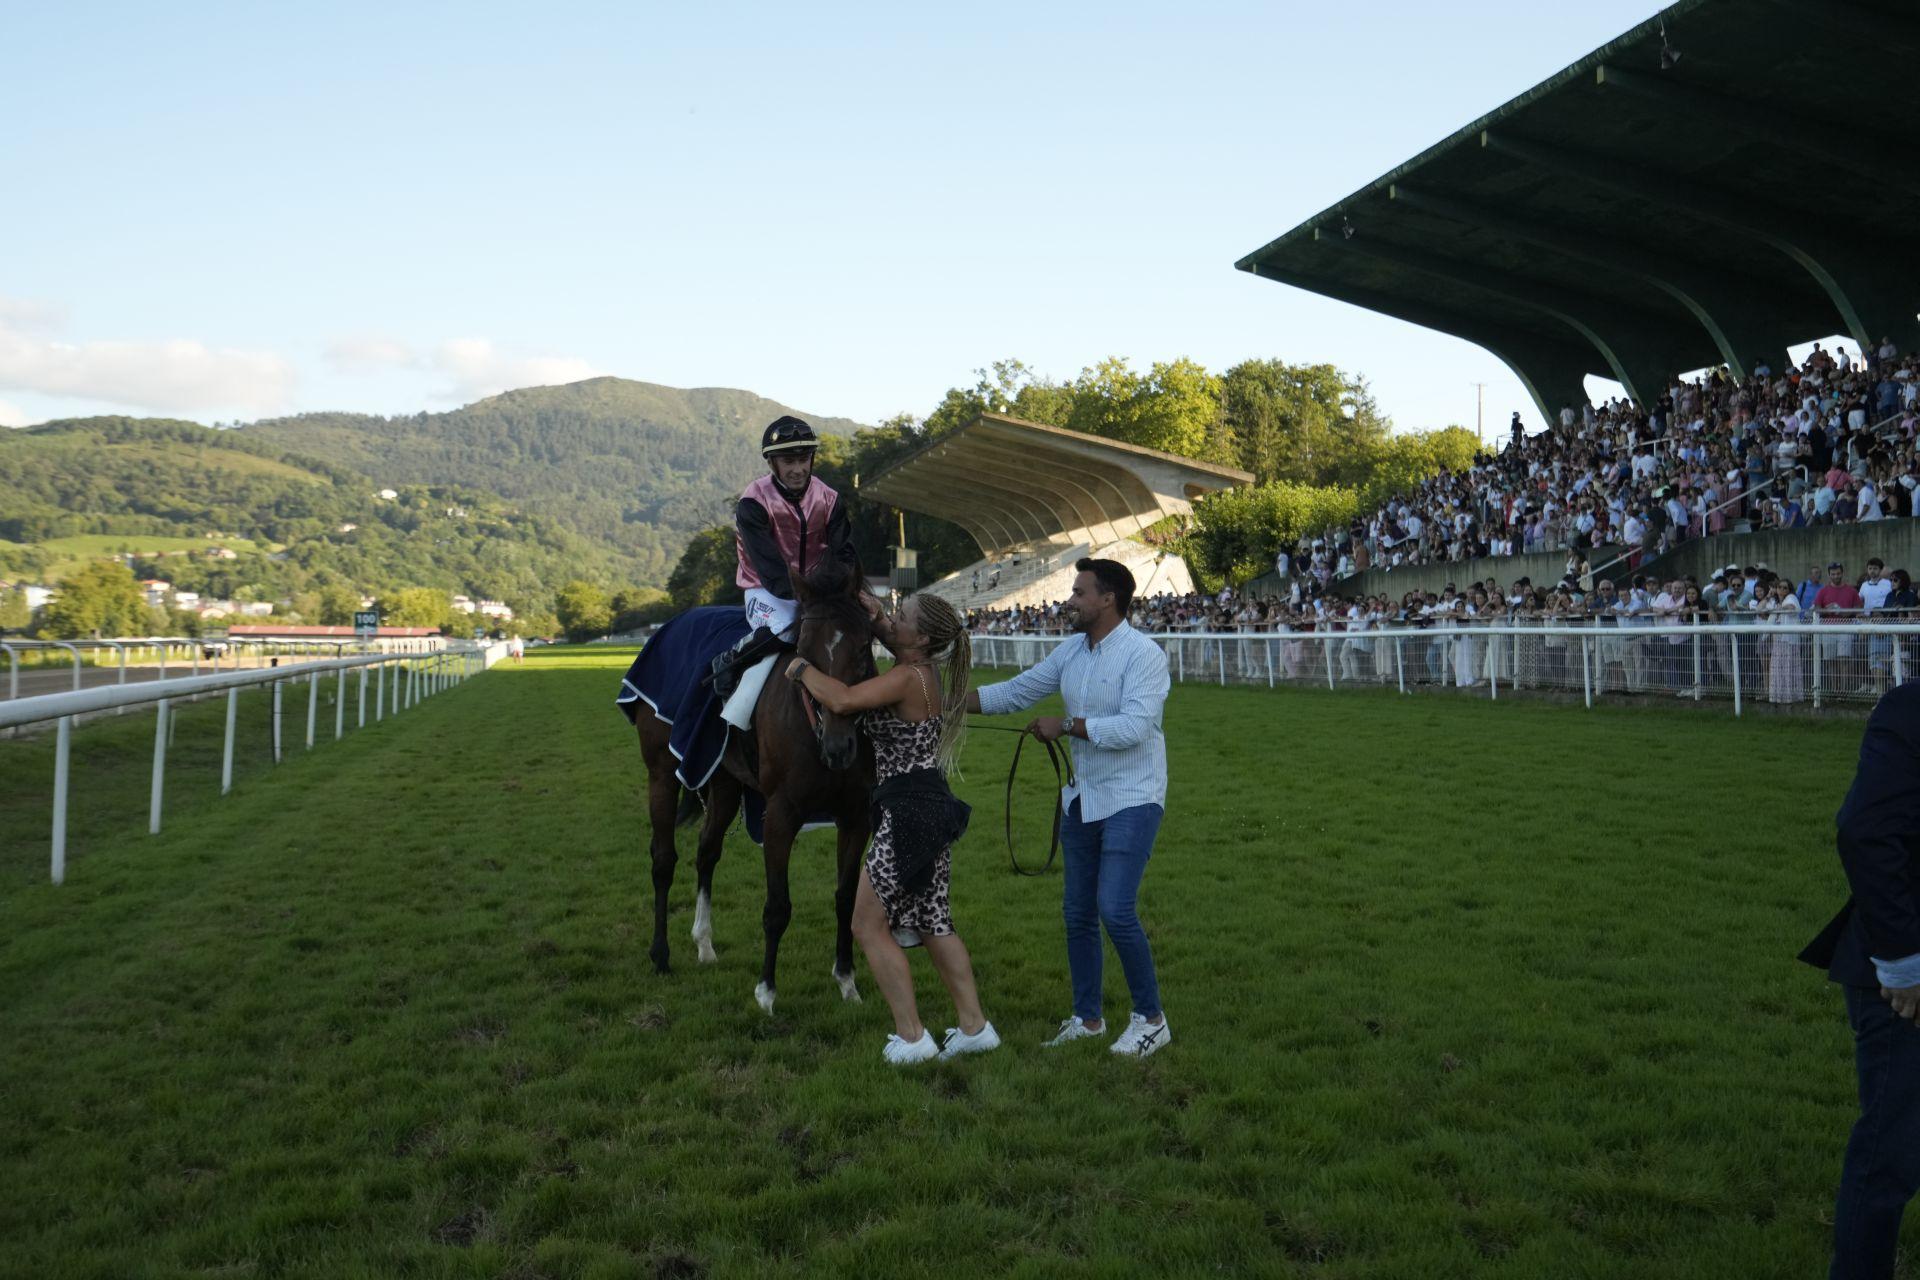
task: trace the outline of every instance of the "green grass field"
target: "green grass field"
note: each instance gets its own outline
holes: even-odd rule
[[[207,723],[181,728],[167,831],[144,835],[148,716],[102,721],[76,733],[76,841],[65,887],[45,884],[46,739],[0,743],[0,1273],[36,1277],[284,1276],[1237,1275],[1340,1277],[1803,1277],[1823,1273],[1830,1195],[1853,1105],[1850,1048],[1836,992],[1791,957],[1843,896],[1830,819],[1851,772],[1859,724],[1379,695],[1178,687],[1167,709],[1173,797],[1142,901],[1176,1041],[1151,1061],[1120,1062],[1093,1044],[1053,1055],[1035,1047],[1068,1008],[1056,878],[1015,879],[998,842],[1007,736],[974,734],[964,786],[977,822],[955,858],[955,910],[1006,1049],[978,1060],[896,1073],[877,1060],[888,1022],[879,998],[843,1005],[831,983],[830,837],[802,837],[776,1017],[754,1007],[762,879],[757,857],[736,835],[716,877],[716,966],[693,963],[689,839],[673,904],[674,974],[652,973],[638,750],[610,702],[625,655],[556,650],[277,767],[262,759],[263,711],[253,708],[241,785],[220,800]],[[1022,779],[1021,839],[1043,843],[1047,782]],[[951,1022],[923,956],[915,964],[931,1025]],[[1110,961],[1107,1012],[1125,1017],[1126,989]]]

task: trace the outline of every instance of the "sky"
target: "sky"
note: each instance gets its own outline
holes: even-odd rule
[[[92,413],[166,414],[215,423],[321,409],[400,413],[450,408],[507,388],[612,374],[676,386],[744,387],[809,412],[873,422],[902,411],[922,415],[991,361],[1012,357],[1059,381],[1112,354],[1141,367],[1186,355],[1217,371],[1250,357],[1331,363],[1364,376],[1399,430],[1474,424],[1480,382],[1489,435],[1532,404],[1504,364],[1466,342],[1235,271],[1234,261],[1657,11],[1652,1],[1410,3],[829,5],[490,4],[6,5],[0,16],[0,360],[0,425]]]

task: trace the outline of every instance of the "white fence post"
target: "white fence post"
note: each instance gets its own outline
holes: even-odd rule
[[[51,881],[57,886],[64,881],[66,854],[66,833],[70,767],[72,716],[62,716],[57,720],[53,808],[51,840]]]
[[[345,709],[347,700],[348,677],[350,673],[348,669],[342,668],[339,673],[336,695],[335,740],[341,739],[344,734]]]
[[[1729,637],[1731,641],[1733,697],[1735,714],[1737,718],[1742,714],[1741,666],[1740,655],[1741,647],[1740,642],[1741,636],[1738,632]]]
[[[165,761],[170,717],[170,701],[163,697],[157,704],[156,728],[150,791],[149,834],[157,834],[161,831],[162,817]]]
[[[273,757],[276,765],[282,761],[282,682],[275,680],[272,684],[272,737]]]
[[[1822,701],[1823,665],[1822,655],[1823,641],[1821,636],[1815,635],[1813,641],[1811,680],[1812,702],[1814,709],[1819,710]]]
[[[229,690],[226,710],[221,792],[223,795],[229,793],[232,786],[235,736],[239,690],[237,687]]]
[[[305,744],[310,751],[314,747],[318,702],[318,673],[311,673],[308,678],[309,694]]]
[[[1322,647],[1329,691],[1335,690],[1335,681],[1331,646],[1326,635],[1322,634],[1318,637]]]

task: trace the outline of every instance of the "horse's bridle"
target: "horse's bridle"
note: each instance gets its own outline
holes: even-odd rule
[[[816,742],[816,748],[824,757],[824,716],[816,700],[800,681],[792,681],[799,696],[800,702]],[[796,618],[795,642],[797,646],[797,624],[802,622],[836,621],[841,616],[829,609],[808,608],[800,611]],[[870,648],[872,641],[872,634],[870,630],[865,644]],[[870,653],[868,660],[871,665]]]

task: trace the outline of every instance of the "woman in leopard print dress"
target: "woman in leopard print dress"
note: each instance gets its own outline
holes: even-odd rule
[[[927,938],[954,934],[950,905],[951,847],[943,847],[933,860],[930,873],[916,877],[917,887],[910,886],[895,842],[894,811],[883,808],[864,866],[872,891],[884,911],[894,939],[904,946],[920,945]],[[903,719],[895,706],[867,710],[860,724],[874,745],[877,783],[917,769],[936,768],[944,715],[937,714],[916,722]],[[911,664],[927,706],[940,706],[925,664]]]
[[[997,1034],[981,1012],[969,953],[953,926],[949,902],[951,849],[943,844],[925,866],[926,823],[937,822],[938,806],[917,803],[883,808],[859,884],[852,925],[874,977],[893,1014],[896,1027],[882,1054],[887,1063],[902,1064],[989,1050],[999,1045]],[[918,595],[908,599],[892,619],[878,619],[875,632],[898,659],[889,671],[850,687],[796,658],[786,674],[835,715],[865,712],[861,722],[875,747],[877,782],[884,783],[907,774],[936,779],[952,771],[962,735],[970,650],[964,623],[945,599]],[[920,1021],[908,958],[900,943],[902,937],[922,943],[954,1001],[959,1026],[949,1028],[943,1049]]]

